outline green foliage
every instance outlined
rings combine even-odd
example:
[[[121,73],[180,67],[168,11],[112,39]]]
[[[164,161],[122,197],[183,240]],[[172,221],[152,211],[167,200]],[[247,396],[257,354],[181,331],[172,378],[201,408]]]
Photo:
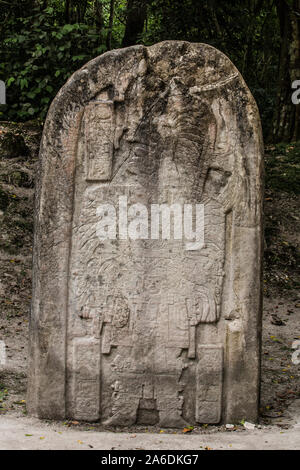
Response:
[[[128,11],[126,0],[115,0],[111,41],[107,42],[111,0],[72,0],[66,1],[48,0],[14,0],[10,3],[0,0],[0,5],[5,3],[5,9],[0,8],[0,79],[5,81],[7,88],[7,106],[0,106],[0,119],[22,121],[37,119],[44,119],[52,99],[71,74],[89,60],[105,51],[110,43],[112,48],[118,48],[122,44]],[[263,120],[265,134],[268,134],[274,111],[280,47],[280,31],[276,3],[270,0],[241,0],[237,2],[233,0],[148,0],[147,16],[143,34],[137,37],[136,41],[148,45],[167,39],[174,39],[209,43],[224,52],[240,70],[258,103]]]
[[[53,8],[48,8],[41,12],[39,8],[35,8],[30,16],[14,18],[6,25],[8,32],[3,42],[3,46],[1,51],[0,78],[6,82],[7,90],[7,104],[0,114],[0,118],[12,120],[28,120],[36,118],[44,119],[50,103],[57,92],[73,72],[89,60],[105,51],[106,47],[93,26],[79,23],[59,25]]]

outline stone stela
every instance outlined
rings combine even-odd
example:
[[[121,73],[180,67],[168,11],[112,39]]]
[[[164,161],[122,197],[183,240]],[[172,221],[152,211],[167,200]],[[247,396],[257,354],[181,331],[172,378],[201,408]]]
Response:
[[[33,298],[30,325],[30,353],[28,399],[28,413],[44,418],[98,421],[106,425],[158,425],[162,427],[181,427],[203,423],[237,422],[242,419],[256,420],[258,415],[261,318],[262,190],[262,142],[260,122],[256,104],[241,76],[228,58],[209,45],[168,41],[150,47],[138,46],[108,52],[90,62],[74,74],[60,91],[50,107],[42,138],[36,201]],[[187,251],[183,240],[124,239],[100,240],[97,234],[97,207],[103,203],[117,206],[120,196],[126,196],[129,204],[203,204],[205,209],[204,246],[198,250]]]

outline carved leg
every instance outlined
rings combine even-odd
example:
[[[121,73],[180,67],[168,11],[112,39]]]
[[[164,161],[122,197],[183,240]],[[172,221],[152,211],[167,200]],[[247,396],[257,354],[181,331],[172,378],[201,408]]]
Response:
[[[160,377],[159,378],[159,383],[156,388],[157,404],[158,409],[159,413],[159,422],[160,426],[165,427],[172,427],[179,428],[187,426],[188,424],[182,416],[182,411],[184,399],[180,394],[182,388],[178,387],[177,377],[169,376]]]
[[[112,416],[105,420],[103,424],[113,426],[127,426],[132,425],[136,423],[138,406],[140,397],[135,395],[135,390],[130,390],[130,385],[128,381],[124,384],[119,380],[112,385],[113,390],[112,397]],[[126,393],[124,393],[124,389],[126,386]]]

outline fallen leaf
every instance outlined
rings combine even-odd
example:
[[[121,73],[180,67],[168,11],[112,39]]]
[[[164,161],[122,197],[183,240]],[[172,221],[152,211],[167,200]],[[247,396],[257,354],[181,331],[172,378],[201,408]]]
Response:
[[[184,428],[182,432],[184,433],[188,433],[193,431],[194,427],[193,426],[189,426],[189,427]]]

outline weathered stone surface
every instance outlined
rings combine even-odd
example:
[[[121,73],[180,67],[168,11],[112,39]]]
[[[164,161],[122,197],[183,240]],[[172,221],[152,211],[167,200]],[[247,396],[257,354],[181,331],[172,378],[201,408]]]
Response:
[[[41,162],[37,193],[34,262],[34,283],[30,330],[30,353],[28,407],[30,413],[46,418],[72,418],[121,425],[158,423],[162,426],[179,426],[196,423],[236,422],[242,419],[256,420],[258,411],[261,313],[262,193],[262,139],[257,107],[241,76],[227,57],[208,45],[168,41],[148,48],[137,46],[106,53],[90,62],[71,77],[52,103],[46,122],[40,152]],[[124,227],[120,227],[116,239],[101,240],[98,235],[99,207],[102,203],[118,206],[119,196],[127,196],[128,206],[138,203],[148,207],[152,204],[204,204],[204,247],[187,249],[186,241],[178,239],[125,239]]]

